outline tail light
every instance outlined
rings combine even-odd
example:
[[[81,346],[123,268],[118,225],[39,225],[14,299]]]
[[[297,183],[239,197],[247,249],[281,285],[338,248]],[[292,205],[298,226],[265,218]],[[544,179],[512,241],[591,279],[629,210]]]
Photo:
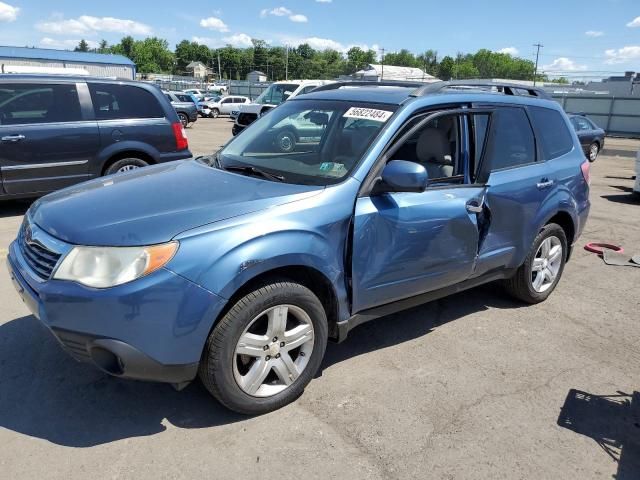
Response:
[[[581,168],[582,174],[586,182],[586,183],[590,185],[590,164],[588,161],[584,161],[581,165]]]
[[[184,150],[188,149],[188,140],[184,128],[180,122],[176,122],[172,124],[172,126],[174,135],[176,143],[176,150]]]

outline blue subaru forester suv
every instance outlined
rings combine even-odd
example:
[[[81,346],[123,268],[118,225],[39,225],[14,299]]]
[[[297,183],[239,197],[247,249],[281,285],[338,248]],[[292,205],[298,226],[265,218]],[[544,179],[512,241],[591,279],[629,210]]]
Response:
[[[172,383],[179,389],[199,376],[208,390],[226,407],[249,415],[271,411],[296,399],[318,370],[329,338],[341,341],[353,327],[368,320],[488,282],[501,280],[509,292],[526,303],[545,301],[557,285],[573,245],[583,229],[589,210],[589,166],[566,114],[542,91],[526,87],[482,82],[442,82],[424,86],[348,83],[330,84],[275,108],[213,155],[94,180],[46,196],[31,206],[8,256],[9,274],[25,303],[70,354],[115,376]]]

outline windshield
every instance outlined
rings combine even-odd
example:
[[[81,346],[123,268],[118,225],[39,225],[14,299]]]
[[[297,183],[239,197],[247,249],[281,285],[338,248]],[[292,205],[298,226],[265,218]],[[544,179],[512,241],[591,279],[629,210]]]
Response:
[[[298,84],[273,84],[255,99],[255,103],[262,104],[269,104],[278,105],[284,102],[299,86]]]
[[[341,101],[298,100],[285,103],[261,117],[220,151],[218,159],[222,168],[231,166],[252,167],[283,177],[283,182],[316,185],[327,185],[340,182],[352,170],[396,109],[395,105],[366,104]]]

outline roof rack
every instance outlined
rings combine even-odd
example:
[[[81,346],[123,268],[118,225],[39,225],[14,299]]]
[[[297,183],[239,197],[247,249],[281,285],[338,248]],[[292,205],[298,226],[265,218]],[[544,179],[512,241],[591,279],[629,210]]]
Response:
[[[500,93],[505,95],[522,96],[529,96],[547,99],[551,99],[551,97],[544,89],[521,84],[500,82],[489,80],[457,80],[455,81],[443,81],[426,84],[421,86],[412,92],[411,96],[417,97],[441,92],[448,89],[457,90],[466,90],[494,88]]]
[[[346,87],[355,86],[353,87],[370,86],[376,87],[385,86],[390,86],[412,88],[418,89],[426,84],[424,82],[412,81],[372,81],[344,80],[342,81],[338,81],[320,86],[314,89],[313,92],[315,92],[338,89],[342,87]]]

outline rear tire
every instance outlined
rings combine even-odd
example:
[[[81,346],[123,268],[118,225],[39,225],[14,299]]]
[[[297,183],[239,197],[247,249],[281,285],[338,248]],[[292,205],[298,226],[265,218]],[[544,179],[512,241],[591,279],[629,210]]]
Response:
[[[104,175],[109,175],[119,173],[124,173],[148,166],[149,164],[145,161],[138,158],[133,157],[121,159],[116,161],[107,168]]]
[[[588,154],[588,158],[589,162],[595,162],[598,156],[600,148],[597,142],[595,142],[590,145]]]
[[[199,377],[206,388],[221,404],[239,413],[251,415],[262,414],[281,408],[298,398],[319,369],[327,345],[328,329],[326,314],[320,301],[310,290],[302,285],[284,280],[274,281],[257,288],[240,299],[233,306],[215,325],[206,343],[199,368]]]
[[[518,269],[514,276],[504,282],[507,292],[517,299],[530,304],[535,304],[546,300],[556,287],[562,275],[568,252],[568,244],[564,230],[559,225],[552,223],[545,226],[536,237],[529,253],[524,262]]]

